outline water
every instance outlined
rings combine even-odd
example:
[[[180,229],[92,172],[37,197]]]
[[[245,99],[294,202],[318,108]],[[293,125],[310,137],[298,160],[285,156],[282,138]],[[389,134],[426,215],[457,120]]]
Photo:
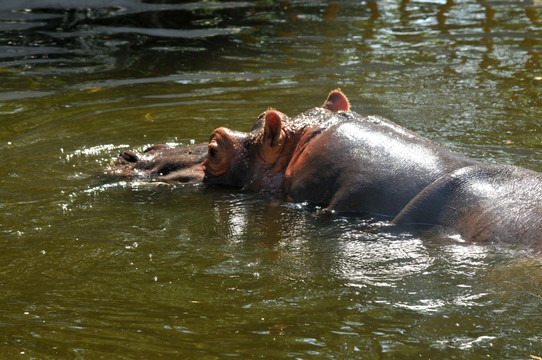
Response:
[[[103,168],[124,149],[143,150],[148,144],[205,142],[216,126],[247,130],[259,114],[270,106],[291,115],[323,103],[328,91],[340,87],[349,97],[355,112],[382,115],[437,142],[485,162],[515,164],[542,172],[542,4],[538,1],[305,1],[201,2],[114,0],[89,2],[28,0],[0,4],[0,149],[3,155],[0,167],[0,354],[2,358],[44,359],[225,358],[374,359],[529,359],[531,355],[542,356],[542,265],[524,249],[461,243],[445,233],[423,229],[416,233],[376,229],[370,219],[313,215],[308,208],[259,195],[199,186],[176,187],[121,181],[104,175]]]

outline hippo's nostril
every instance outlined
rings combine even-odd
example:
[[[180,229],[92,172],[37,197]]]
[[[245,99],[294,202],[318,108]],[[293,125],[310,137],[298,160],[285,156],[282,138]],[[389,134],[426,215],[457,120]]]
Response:
[[[138,161],[138,157],[136,153],[131,151],[123,151],[120,155],[120,156],[129,162],[136,162]]]

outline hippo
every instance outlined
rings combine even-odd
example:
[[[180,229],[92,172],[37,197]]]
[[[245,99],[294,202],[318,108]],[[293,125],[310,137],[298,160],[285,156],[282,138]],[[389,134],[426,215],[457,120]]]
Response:
[[[363,116],[351,111],[349,100],[340,90],[333,90],[322,106],[311,109],[292,118],[274,109],[270,109],[261,114],[249,132],[241,132],[222,127],[212,133],[208,144],[201,144],[180,150],[165,148],[152,148],[141,156],[131,152],[124,152],[120,155],[124,168],[120,173],[135,172],[167,181],[233,186],[246,191],[268,192],[288,201],[314,205],[324,213],[353,214],[368,214],[378,218],[387,219],[392,227],[419,224],[449,228],[467,241],[516,243],[528,246],[538,253],[542,252],[542,173],[510,165],[488,165],[454,152],[379,116]]]

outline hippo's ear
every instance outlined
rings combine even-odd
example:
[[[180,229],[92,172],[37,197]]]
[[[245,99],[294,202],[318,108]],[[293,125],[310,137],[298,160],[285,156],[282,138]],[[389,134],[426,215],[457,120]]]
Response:
[[[281,139],[282,135],[282,122],[281,117],[279,112],[274,110],[268,110],[265,114],[264,135],[263,133],[264,142],[272,147],[279,143]]]
[[[322,107],[333,112],[344,111],[350,111],[350,105],[348,100],[344,94],[338,89],[333,91],[329,94],[327,99],[324,103]]]

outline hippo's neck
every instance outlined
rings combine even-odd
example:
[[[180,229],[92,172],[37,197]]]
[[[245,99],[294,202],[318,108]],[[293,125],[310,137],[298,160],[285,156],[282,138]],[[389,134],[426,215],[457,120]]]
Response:
[[[253,172],[258,175],[250,179],[244,189],[249,190],[253,189],[257,190],[281,193],[283,190],[285,172],[295,153],[300,153],[299,149],[304,147],[313,137],[331,126],[345,120],[342,113],[335,113],[322,108],[316,107],[286,121],[283,128],[285,139],[279,160],[270,166],[261,165],[259,170]]]
[[[249,178],[243,190],[282,193],[284,185],[284,178],[286,170],[295,157],[303,153],[303,149],[309,144],[312,139],[331,127],[359,115],[349,112],[333,112],[322,108],[316,107],[284,122],[283,127],[285,139],[277,161],[272,164],[268,164],[259,161],[249,166],[252,170],[253,176]]]
[[[270,192],[279,194],[283,191],[284,175],[294,153],[299,146],[300,141],[303,141],[304,137],[308,129],[320,129],[321,125],[327,122],[334,114],[327,110],[320,108],[315,108],[301,114],[294,118],[285,120],[282,128],[284,139],[276,159],[273,163],[269,163],[259,158],[255,160],[249,165],[251,175],[245,182],[242,190]],[[256,147],[256,143],[246,147]]]
[[[285,169],[274,170],[273,171],[271,167],[264,164],[258,164],[253,170],[253,174],[242,188],[245,191],[258,192],[281,193],[284,180],[284,173]]]

